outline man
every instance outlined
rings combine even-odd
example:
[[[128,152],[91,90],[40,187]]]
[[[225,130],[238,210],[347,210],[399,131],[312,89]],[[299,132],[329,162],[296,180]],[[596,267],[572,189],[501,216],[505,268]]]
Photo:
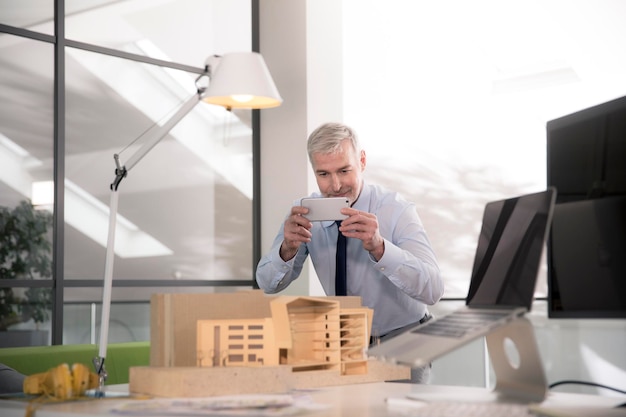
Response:
[[[317,128],[308,138],[307,151],[320,190],[312,197],[347,197],[351,207],[341,209],[341,213],[348,216],[339,227],[333,221],[311,222],[306,217],[308,209],[298,205],[293,206],[279,232],[269,253],[260,260],[256,274],[258,285],[267,293],[278,293],[299,276],[306,259],[310,255],[316,272],[327,295],[337,295],[335,288],[336,244],[339,232],[346,237],[347,289],[345,295],[356,295],[361,297],[363,305],[374,309],[372,335],[375,340],[391,337],[407,327],[430,318],[426,305],[434,305],[443,295],[444,287],[435,255],[414,205],[403,199],[399,194],[364,182],[363,175],[366,165],[366,153],[360,147],[356,134],[350,127],[337,123],[326,123]],[[411,379],[422,383],[426,378],[415,377],[415,372]]]

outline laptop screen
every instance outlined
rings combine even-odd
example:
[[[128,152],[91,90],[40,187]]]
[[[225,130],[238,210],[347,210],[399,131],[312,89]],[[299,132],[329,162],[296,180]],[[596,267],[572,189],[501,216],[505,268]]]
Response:
[[[472,306],[489,307],[512,306],[522,306],[530,310],[541,259],[553,210],[556,193],[554,187],[542,192],[488,203],[485,207],[481,231],[479,237],[466,304]]]

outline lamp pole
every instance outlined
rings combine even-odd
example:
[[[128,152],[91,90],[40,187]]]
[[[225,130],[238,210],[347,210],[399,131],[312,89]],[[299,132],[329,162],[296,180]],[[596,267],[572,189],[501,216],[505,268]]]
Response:
[[[207,66],[204,73],[196,79],[197,93],[187,100],[171,118],[158,128],[152,129],[149,137],[145,142],[128,160],[122,167],[119,162],[119,155],[115,153],[114,158],[116,165],[114,181],[110,184],[109,224],[106,251],[103,290],[101,321],[98,356],[93,359],[94,366],[99,377],[99,392],[102,396],[104,384],[108,376],[105,365],[108,343],[112,285],[113,275],[115,238],[119,197],[118,188],[122,180],[127,176],[128,172],[160,142],[180,120],[184,118],[203,98],[206,91],[206,86],[198,86],[200,80],[205,77],[210,77],[209,67]]]

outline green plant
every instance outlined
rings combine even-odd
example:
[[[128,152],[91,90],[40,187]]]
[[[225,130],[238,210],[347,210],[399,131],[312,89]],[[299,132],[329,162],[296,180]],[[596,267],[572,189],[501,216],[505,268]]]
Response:
[[[11,279],[21,280],[36,279],[52,279],[52,248],[50,237],[52,222],[52,215],[46,211],[35,210],[29,201],[21,201],[15,208],[0,207],[0,279],[6,280]],[[37,324],[49,319],[51,305],[51,288],[16,288],[6,287],[0,289],[0,330],[6,330],[12,325],[32,320]]]

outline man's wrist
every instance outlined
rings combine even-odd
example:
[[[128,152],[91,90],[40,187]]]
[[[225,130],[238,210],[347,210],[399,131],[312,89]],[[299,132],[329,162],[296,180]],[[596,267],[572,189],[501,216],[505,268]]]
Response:
[[[378,262],[382,257],[384,254],[385,247],[384,243],[384,239],[383,242],[377,247],[368,253]]]
[[[292,259],[297,253],[297,249],[298,248],[294,249],[287,248],[285,242],[283,242],[279,250],[279,255],[284,262],[286,262]]]

